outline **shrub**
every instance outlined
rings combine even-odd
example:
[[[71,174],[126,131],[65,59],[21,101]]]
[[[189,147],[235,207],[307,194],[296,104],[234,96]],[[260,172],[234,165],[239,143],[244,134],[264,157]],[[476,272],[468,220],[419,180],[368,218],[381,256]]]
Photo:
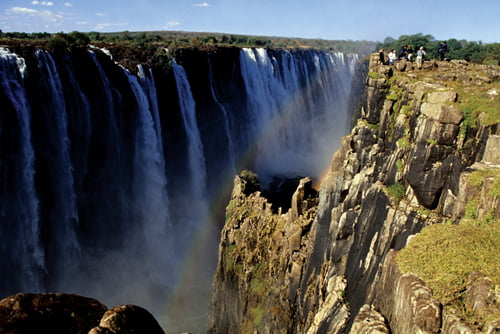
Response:
[[[397,202],[399,202],[403,197],[405,193],[405,188],[403,184],[399,182],[388,187],[387,190],[388,195]]]
[[[240,177],[244,182],[243,187],[243,191],[245,195],[248,195],[256,191],[260,191],[260,182],[259,182],[257,174],[251,171],[245,169],[244,171],[243,169],[239,175]]]

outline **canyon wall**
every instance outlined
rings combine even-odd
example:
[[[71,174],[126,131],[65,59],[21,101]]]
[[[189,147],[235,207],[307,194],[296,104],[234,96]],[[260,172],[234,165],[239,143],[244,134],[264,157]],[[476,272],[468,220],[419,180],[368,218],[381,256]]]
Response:
[[[397,252],[406,246],[410,238],[429,225],[461,223],[471,198],[477,198],[478,220],[488,215],[488,221],[498,225],[500,218],[499,195],[474,189],[467,177],[474,171],[497,171],[499,167],[498,140],[500,132],[498,114],[489,119],[488,113],[479,111],[474,119],[465,110],[465,96],[479,96],[498,105],[500,70],[495,67],[469,64],[463,61],[439,62],[427,61],[423,70],[416,70],[411,63],[399,62],[394,66],[378,65],[378,54],[373,54],[365,75],[363,92],[355,111],[355,125],[350,134],[344,137],[340,149],[334,153],[329,172],[322,180],[317,195],[310,179],[302,179],[293,195],[282,194],[291,204],[281,210],[276,200],[252,184],[258,184],[257,176],[246,173],[235,178],[232,197],[226,209],[226,221],[219,246],[219,259],[214,280],[209,326],[209,333],[455,333],[471,333],[478,329],[470,327],[435,299],[423,280],[414,274],[401,272],[395,259]],[[500,324],[489,322],[478,327],[492,333]]]

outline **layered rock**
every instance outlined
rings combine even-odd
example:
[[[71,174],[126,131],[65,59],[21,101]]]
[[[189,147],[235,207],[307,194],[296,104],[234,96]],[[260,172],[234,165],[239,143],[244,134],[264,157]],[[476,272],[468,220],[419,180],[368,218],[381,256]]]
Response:
[[[318,206],[309,209],[304,217],[297,210],[277,215],[272,213],[266,200],[255,193],[247,197],[239,195],[237,178],[219,248],[219,263],[214,281],[210,333],[249,332],[268,333],[357,333],[370,332],[413,333],[453,333],[468,326],[458,317],[442,307],[419,277],[400,271],[394,259],[396,252],[407,244],[409,238],[426,226],[439,223],[457,223],[463,218],[467,203],[474,197],[481,209],[479,214],[499,222],[499,197],[481,193],[466,180],[473,170],[499,168],[497,138],[500,133],[497,120],[485,122],[486,114],[477,114],[477,123],[464,111],[463,96],[465,91],[498,100],[498,96],[488,93],[495,89],[500,75],[499,69],[464,62],[428,63],[423,71],[414,70],[411,63],[396,67],[376,65],[376,55],[373,55],[360,105],[356,112],[358,122],[349,135],[343,138],[340,149],[335,153],[329,174],[322,180]],[[249,283],[258,263],[266,289],[254,291]],[[483,297],[469,305],[489,305]],[[297,230],[306,216],[308,229]],[[486,283],[482,282],[470,291],[481,291]],[[277,306],[288,316],[271,311]]]

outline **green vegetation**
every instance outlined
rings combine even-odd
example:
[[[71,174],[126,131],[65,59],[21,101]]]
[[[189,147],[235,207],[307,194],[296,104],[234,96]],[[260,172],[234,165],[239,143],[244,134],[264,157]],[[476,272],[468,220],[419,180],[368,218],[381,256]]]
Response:
[[[267,292],[266,277],[266,272],[268,264],[265,262],[263,263],[257,263],[252,269],[251,290],[253,294],[262,295],[266,290]]]
[[[411,105],[403,105],[401,108],[401,113],[409,117],[413,115],[414,109],[413,111],[413,106],[414,100],[412,100],[411,103]]]
[[[446,40],[448,51],[445,58],[449,59],[464,59],[472,62],[493,65],[497,65],[500,58],[500,43],[484,44],[480,42],[452,39]],[[401,35],[397,40],[391,37],[387,37],[383,43],[379,43],[375,50],[382,48],[386,50],[395,49],[398,53],[402,46],[411,46],[416,53],[419,47],[423,46],[427,52],[426,59],[438,58],[437,51],[441,41],[435,40],[433,36],[420,34],[410,35]]]
[[[359,118],[357,124],[357,126],[365,126],[373,130],[378,130],[380,127],[380,123],[376,123],[374,124],[370,123],[365,119]]]
[[[387,193],[395,202],[399,202],[403,197],[405,193],[405,186],[401,183],[399,182],[392,185],[387,188]]]
[[[399,252],[397,258],[398,265],[403,272],[412,272],[423,279],[433,292],[433,296],[439,300],[445,307],[451,306],[458,311],[462,311],[465,318],[478,316],[465,311],[462,298],[470,274],[474,272],[480,272],[490,277],[495,285],[500,285],[500,272],[498,266],[498,259],[500,240],[500,224],[491,225],[487,227],[480,227],[467,224],[454,225],[436,224],[425,228],[410,242],[408,246]],[[500,310],[496,309],[496,318],[500,318]]]
[[[492,178],[493,182],[487,194],[492,197],[500,195],[500,170],[476,170],[470,174],[468,179],[470,184],[474,186],[479,189],[482,187],[485,182],[486,178]]]
[[[483,194],[492,198],[500,196],[500,170],[476,170],[469,175],[468,180],[469,184],[475,187],[475,192],[466,204],[464,216],[461,222],[476,226],[489,226],[495,223],[494,219],[495,215],[495,209],[493,208],[488,212],[483,212],[485,209],[481,207],[480,198],[480,194],[483,189],[487,190],[485,194]]]
[[[119,43],[124,46],[143,48],[167,48],[172,50],[182,48],[197,48],[210,49],[214,47],[265,47],[277,49],[312,49],[360,53],[367,54],[373,50],[376,42],[366,41],[358,41],[311,39],[293,38],[285,37],[253,36],[217,33],[166,31],[132,32],[126,31],[111,33],[89,32],[82,32],[60,33],[52,34],[44,32],[40,33],[8,32],[3,34],[0,30],[0,44],[9,44],[13,42],[27,42],[35,46],[43,46],[49,48],[70,48],[91,43],[97,46]]]
[[[397,145],[402,148],[406,148],[410,147],[410,142],[408,138],[406,136],[399,139],[398,138]]]
[[[399,172],[402,172],[404,168],[404,163],[402,159],[398,159],[396,162],[396,165]]]
[[[450,307],[461,313],[462,318],[472,325],[500,318],[500,308],[498,304],[492,305],[485,311],[474,313],[466,308],[464,302],[464,294],[470,275],[475,272],[479,272],[489,277],[495,286],[500,286],[500,268],[498,264],[498,256],[500,249],[500,222],[496,221],[494,209],[480,214],[483,210],[480,195],[482,191],[493,198],[500,196],[500,170],[478,170],[471,173],[468,178],[468,184],[473,187],[472,192],[465,206],[464,216],[458,225],[448,224],[436,224],[425,228],[410,242],[408,246],[399,252],[397,258],[398,265],[403,272],[411,272],[422,278],[431,289],[434,297],[438,299],[445,307]]]
[[[246,169],[241,171],[239,175],[240,177],[243,181],[242,186],[242,190],[244,194],[248,196],[249,195],[254,192],[260,190],[260,182],[256,173],[252,171]]]
[[[384,77],[380,74],[376,72],[368,72],[368,77],[375,79],[379,79]]]
[[[260,305],[248,309],[249,310],[245,318],[245,322],[242,325],[240,331],[243,334],[252,334],[256,332],[255,330],[261,328],[262,326],[262,321],[264,317],[265,313],[265,309]]]
[[[465,86],[455,83],[459,98],[458,99],[458,104],[464,115],[464,119],[461,126],[460,133],[461,136],[465,137],[469,129],[476,127],[478,120],[484,125],[492,125],[500,121],[500,108],[498,108],[498,101],[488,96],[487,91],[490,89],[500,90],[500,82],[493,82],[488,85]]]

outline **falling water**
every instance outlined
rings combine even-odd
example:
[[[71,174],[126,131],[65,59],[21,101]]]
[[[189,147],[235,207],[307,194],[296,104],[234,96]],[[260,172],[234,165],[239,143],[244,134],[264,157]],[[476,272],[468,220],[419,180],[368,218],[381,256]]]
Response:
[[[153,118],[150,100],[139,83],[137,77],[124,70],[127,76],[134,95],[138,104],[138,120],[136,129],[133,172],[133,188],[132,215],[134,228],[129,240],[129,247],[134,249],[137,255],[148,260],[144,262],[144,271],[150,280],[156,280],[158,284],[165,281],[170,269],[168,252],[170,254],[171,236],[171,226],[169,215],[165,171],[165,163],[160,140]],[[152,95],[155,91],[148,90]]]
[[[190,174],[191,194],[201,205],[205,200],[206,192],[206,171],[205,160],[201,138],[197,123],[195,102],[192,95],[188,79],[184,68],[174,62],[173,67],[179,98],[180,109],[188,139],[188,157]]]
[[[337,79],[334,70],[338,65],[338,56],[325,53],[311,51],[304,57],[295,57],[289,52],[284,51],[275,56],[264,49],[243,48],[240,54],[241,69],[248,98],[248,111],[253,122],[253,128],[250,136],[254,136],[257,147],[256,162],[256,169],[261,178],[278,175],[291,177],[309,175],[317,178],[326,167],[341,136],[345,133],[347,114],[346,104],[349,90],[344,87],[350,87],[350,75]],[[353,57],[350,61],[354,64],[358,57]],[[350,67],[351,75],[354,68]]]
[[[216,93],[214,76],[213,71],[211,64],[209,59],[208,66],[209,64],[209,74],[208,72],[209,77],[210,87],[212,97],[217,105],[223,113],[224,130],[226,137],[228,148],[227,146],[229,161],[230,168],[234,175],[236,166],[236,150],[232,133],[231,129],[230,114],[224,106],[219,100]]]
[[[51,237],[52,241],[49,252],[51,256],[58,254],[65,254],[65,256],[58,256],[55,266],[57,272],[61,274],[70,272],[69,268],[74,268],[74,262],[80,252],[80,246],[76,234],[76,230],[78,226],[78,215],[76,203],[76,194],[74,189],[73,168],[69,152],[70,144],[67,131],[66,106],[61,82],[54,61],[49,53],[45,51],[37,50],[36,55],[38,62],[38,68],[44,84],[40,93],[45,95],[47,108],[43,109],[47,112],[46,119],[51,123],[46,125],[51,129],[50,134],[45,144],[51,151],[49,174],[52,185],[51,193],[53,209],[49,214],[49,219],[52,223]]]
[[[0,84],[7,99],[11,104],[1,104],[4,110],[12,109],[15,115],[18,131],[13,138],[3,137],[10,130],[5,128],[4,119],[0,120],[0,158],[2,162],[0,166],[0,182],[2,186],[0,193],[0,247],[2,255],[0,262],[4,266],[3,261],[13,261],[7,265],[13,268],[19,268],[18,271],[24,274],[15,280],[3,274],[0,280],[4,286],[22,290],[34,289],[39,291],[42,287],[42,279],[45,268],[45,259],[43,247],[40,238],[40,229],[38,215],[38,199],[35,192],[34,175],[34,151],[31,143],[30,118],[30,110],[23,85],[26,68],[24,60],[6,49],[0,47]],[[5,156],[7,148],[2,145],[13,146],[12,156]]]

